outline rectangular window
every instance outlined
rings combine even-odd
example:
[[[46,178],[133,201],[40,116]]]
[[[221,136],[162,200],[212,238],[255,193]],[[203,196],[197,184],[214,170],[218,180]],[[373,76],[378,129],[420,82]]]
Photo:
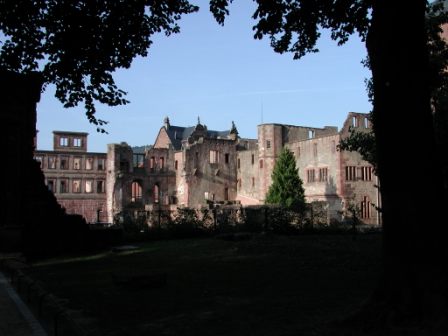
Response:
[[[74,138],[73,141],[73,146],[76,147],[80,147],[82,146],[82,142],[81,138]]]
[[[313,130],[308,130],[308,139],[311,139],[315,137],[315,131]]]
[[[345,169],[346,181],[355,181],[357,178],[356,170],[356,166],[346,166]]]
[[[363,200],[361,203],[361,218],[365,219],[369,219],[371,216],[370,207],[371,209],[371,204],[369,199],[366,195],[363,199]]]
[[[256,178],[252,177],[252,187],[255,187],[255,179]]]
[[[334,139],[331,143],[331,152],[334,153],[336,152],[336,143]]]
[[[68,145],[68,138],[66,137],[60,137],[59,141],[60,139],[59,143],[61,147],[67,147]]]
[[[53,180],[47,180],[47,187],[49,191],[54,192],[55,192],[55,181]]]
[[[352,118],[352,126],[354,127],[358,127],[359,125],[358,121],[358,117],[354,116]]]
[[[81,191],[81,181],[77,179],[78,180],[73,180],[72,183],[72,192],[75,193],[80,193]]]
[[[269,149],[271,148],[271,142],[272,141],[268,140],[266,142],[266,148]]]
[[[90,157],[86,158],[85,166],[87,167],[84,169],[88,170],[92,170],[93,168],[93,158],[91,157]]]
[[[178,170],[178,160],[175,160],[174,166],[175,170]]]
[[[219,161],[219,152],[215,150],[210,150],[210,163],[218,163]]]
[[[79,157],[75,157],[73,163],[73,169],[76,170],[80,170],[81,168],[81,158]]]
[[[59,192],[62,193],[67,193],[68,191],[68,184],[66,180],[60,180],[60,184],[58,185],[60,185]]]
[[[259,168],[262,169],[263,167],[263,160],[260,160],[259,163]]]
[[[134,154],[133,155],[133,162],[134,168],[143,168],[144,166],[144,157],[145,155],[140,153],[136,153]]]
[[[93,181],[91,180],[86,180],[85,183],[85,193],[92,193],[93,191]]]
[[[103,180],[98,180],[96,183],[96,188],[97,186],[96,191],[98,193],[104,193],[105,191],[105,184]]]
[[[38,162],[40,167],[43,168],[43,157],[41,156],[35,156],[34,158],[36,162]]]
[[[54,156],[49,156],[48,159],[48,168],[51,169],[56,169],[56,157]]]
[[[225,164],[229,164],[229,153],[225,153]]]
[[[237,160],[237,168],[240,169],[240,162],[241,162],[239,157]]]
[[[105,159],[103,158],[98,158],[97,161],[97,170],[101,170],[99,171],[105,170]]]
[[[319,181],[322,182],[327,182],[328,178],[328,168],[320,168],[319,171]]]
[[[253,153],[251,156],[251,164],[254,165],[255,159],[255,157]]]
[[[163,170],[164,168],[164,157],[160,157],[159,160],[159,169]]]
[[[315,170],[313,169],[308,169],[307,172],[307,182],[310,183],[315,182]]]
[[[358,180],[367,181],[371,181],[372,179],[372,167],[366,166],[361,166],[363,167],[358,167],[357,178]]]
[[[65,156],[61,156],[60,159],[60,169],[61,169],[65,170],[69,168],[69,158]]]

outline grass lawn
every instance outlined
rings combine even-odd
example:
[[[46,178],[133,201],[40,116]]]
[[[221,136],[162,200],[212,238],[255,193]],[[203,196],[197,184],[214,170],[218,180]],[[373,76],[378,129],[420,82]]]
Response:
[[[350,235],[258,236],[246,241],[226,241],[218,239],[202,239],[158,241],[139,244],[139,250],[117,253],[110,252],[81,258],[65,258],[50,260],[34,265],[31,276],[41,281],[45,288],[61,298],[68,299],[71,308],[84,310],[84,314],[95,319],[102,335],[193,335],[197,336],[204,335],[318,335],[321,328],[326,322],[343,317],[357,309],[370,295],[378,279],[381,237],[377,234],[359,235],[354,241]],[[133,276],[141,275],[151,277],[154,274],[167,274],[167,284],[159,288],[145,288],[132,283]],[[117,278],[131,280],[131,285],[120,285]]]

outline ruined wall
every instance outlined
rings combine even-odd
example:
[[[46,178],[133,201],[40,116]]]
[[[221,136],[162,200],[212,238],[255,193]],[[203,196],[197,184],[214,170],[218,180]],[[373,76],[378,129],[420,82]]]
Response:
[[[220,139],[208,139],[200,138],[199,140],[189,145],[185,152],[185,183],[184,192],[188,192],[188,206],[194,207],[202,204],[206,204],[207,199],[211,201],[217,201],[234,200],[236,197],[236,189],[237,171],[236,166],[237,162],[236,151],[236,142],[232,140]]]
[[[328,210],[332,218],[340,218],[339,212],[342,208],[340,159],[340,152],[336,150],[339,142],[339,134],[333,135],[325,136],[292,143],[286,145],[295,155],[299,175],[303,182],[307,202],[322,201],[328,202]]]
[[[258,147],[254,146],[253,148],[239,150],[237,154],[237,167],[239,159],[239,166],[237,169],[237,188],[238,192],[237,199],[244,205],[256,205],[260,203],[260,193],[259,189],[261,180],[259,174],[259,160],[258,153],[259,155]]]

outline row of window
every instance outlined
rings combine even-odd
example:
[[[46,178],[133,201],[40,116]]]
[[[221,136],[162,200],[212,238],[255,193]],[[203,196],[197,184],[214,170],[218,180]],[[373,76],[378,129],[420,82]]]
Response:
[[[95,161],[93,157],[89,157],[85,158],[81,157],[59,156],[40,156],[38,155],[34,157],[36,161],[39,162],[42,169],[54,169],[69,170],[67,169],[80,170],[84,169],[87,170],[93,170],[95,166]],[[105,170],[106,158],[96,158],[96,169],[101,171]]]
[[[354,166],[346,166],[345,169],[345,177],[346,181],[359,181],[357,180],[366,181],[372,181],[372,177],[373,169],[371,166],[360,166],[362,167]]]
[[[307,183],[320,182],[327,182],[328,180],[328,168],[324,167],[326,168],[311,169],[307,169],[306,171]]]
[[[59,138],[59,146],[62,147],[82,147],[82,139],[77,137],[71,138],[63,136]]]
[[[47,182],[46,182],[48,189],[54,193],[66,194],[67,193],[105,193],[105,180],[96,180],[96,181],[89,179],[84,180],[75,178],[76,179],[47,179]]]

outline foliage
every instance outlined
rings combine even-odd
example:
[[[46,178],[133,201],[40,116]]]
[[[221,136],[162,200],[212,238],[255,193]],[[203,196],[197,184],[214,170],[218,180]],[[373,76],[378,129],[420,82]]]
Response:
[[[375,139],[374,133],[370,132],[360,131],[350,126],[349,133],[349,137],[341,139],[338,145],[338,149],[344,151],[356,151],[362,156],[363,160],[369,162],[376,170],[377,161],[377,157]]]
[[[102,127],[106,122],[95,117],[95,101],[113,106],[126,104],[125,92],[118,88],[112,75],[115,70],[121,68],[129,68],[133,59],[138,56],[147,56],[148,50],[152,43],[151,37],[157,33],[163,32],[167,35],[179,32],[178,22],[182,15],[197,11],[198,7],[191,5],[187,0],[173,1],[149,1],[141,0],[119,1],[114,0],[94,1],[87,0],[73,1],[59,1],[41,0],[27,1],[5,0],[0,2],[0,69],[26,74],[35,71],[41,72],[45,83],[56,85],[56,96],[66,107],[73,107],[83,102],[88,120],[98,126],[98,130],[105,132]]]
[[[266,196],[266,203],[271,204],[277,204],[290,209],[303,210],[305,203],[303,184],[299,176],[295,161],[294,155],[286,146],[281,152],[277,161],[276,162],[272,175],[272,183]]]

